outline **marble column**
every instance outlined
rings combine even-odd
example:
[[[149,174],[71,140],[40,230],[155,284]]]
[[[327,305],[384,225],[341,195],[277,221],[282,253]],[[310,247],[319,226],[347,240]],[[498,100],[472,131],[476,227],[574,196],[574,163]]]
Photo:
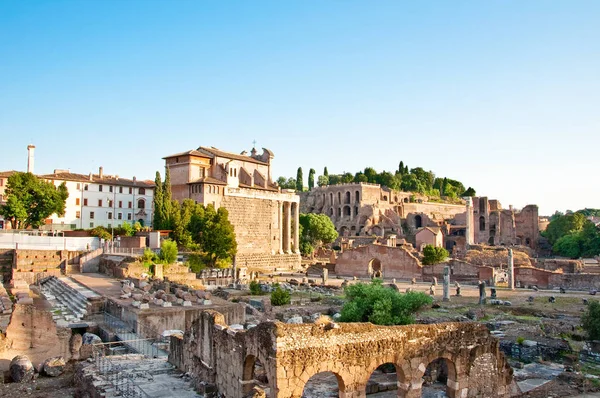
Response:
[[[474,244],[474,239],[473,208],[472,197],[467,197],[466,200],[466,241],[467,247]]]
[[[300,253],[300,239],[299,234],[300,230],[299,225],[299,203],[295,203],[293,204],[294,214],[294,252],[298,254]]]
[[[450,301],[450,290],[449,292],[450,284],[450,267],[446,266],[444,267],[443,284],[443,301]]]
[[[279,248],[278,252],[279,254],[283,254],[283,236],[284,232],[283,217],[283,205],[281,201],[278,201],[278,216],[279,244]]]
[[[510,290],[514,290],[515,288],[514,267],[514,262],[513,251],[512,249],[508,249],[508,286]]]
[[[284,253],[291,253],[291,202],[284,202],[283,205],[284,230],[283,231],[283,249]]]

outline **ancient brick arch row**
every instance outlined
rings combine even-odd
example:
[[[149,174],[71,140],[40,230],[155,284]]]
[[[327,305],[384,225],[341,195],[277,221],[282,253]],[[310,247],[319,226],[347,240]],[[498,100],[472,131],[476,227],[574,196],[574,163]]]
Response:
[[[404,359],[393,355],[372,360],[368,367],[359,370],[354,369],[352,374],[342,367],[325,364],[305,382],[303,376],[300,383],[295,386],[288,386],[294,391],[289,395],[276,395],[297,398],[302,397],[305,387],[315,375],[327,372],[335,375],[338,385],[340,398],[362,398],[366,397],[367,384],[374,371],[382,365],[393,364],[396,371],[398,387],[397,398],[414,398],[421,397],[423,380],[428,365],[437,360],[444,360],[448,369],[446,394],[450,397],[496,397],[508,396],[508,390],[503,387],[496,391],[496,382],[489,383],[489,377],[497,373],[498,366],[502,366],[502,360],[492,353],[478,347],[473,349],[473,354],[469,356],[473,362],[465,364],[460,358],[461,354],[453,354],[449,352],[435,353],[425,357]]]

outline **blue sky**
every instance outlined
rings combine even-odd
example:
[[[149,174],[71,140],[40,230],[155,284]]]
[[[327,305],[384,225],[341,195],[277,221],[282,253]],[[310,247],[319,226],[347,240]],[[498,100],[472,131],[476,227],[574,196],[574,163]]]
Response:
[[[302,165],[305,177],[312,166],[320,175],[325,165],[331,173],[363,169],[394,170],[401,159],[410,167],[420,166],[474,187],[479,194],[499,199],[505,207],[538,203],[542,214],[586,207],[600,208],[600,155],[600,1],[314,1],[150,1],[30,1],[0,1],[0,134],[3,140],[0,170],[25,169],[28,143],[36,144],[36,172],[45,173],[59,167],[84,174],[103,166],[106,173],[153,179],[155,171],[165,168],[161,157],[205,145],[235,152],[251,149],[253,140],[275,152],[275,175],[295,176],[297,167]]]

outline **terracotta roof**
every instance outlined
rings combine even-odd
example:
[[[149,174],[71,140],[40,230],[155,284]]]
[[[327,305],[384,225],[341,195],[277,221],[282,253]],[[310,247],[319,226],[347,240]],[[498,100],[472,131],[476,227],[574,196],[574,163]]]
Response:
[[[204,153],[202,153],[196,150],[189,150],[191,151],[183,152],[163,157],[163,159],[166,159],[174,157],[190,155],[203,157],[207,157],[211,158],[214,156],[208,156]]]
[[[96,174],[92,174],[92,178],[88,175],[60,172],[62,173],[56,173],[41,175],[38,177],[45,179],[58,180],[82,182],[86,182],[119,186],[131,186],[149,188],[154,188],[155,184],[152,180],[136,180],[135,183],[132,179],[118,178],[118,179],[114,176],[103,176],[102,178]]]
[[[427,230],[431,232],[436,235],[441,232],[441,229],[437,227],[422,227],[424,228],[420,228],[417,232],[418,233],[424,230]]]
[[[196,179],[198,180],[188,182],[188,184],[205,183],[223,185],[227,185],[227,183],[217,179],[213,177],[202,177],[204,178]]]
[[[0,177],[9,177],[16,173],[17,173],[17,171],[11,170],[9,171],[0,171]]]
[[[280,191],[275,187],[267,187],[265,188],[261,186],[252,186],[240,183],[239,186],[240,188],[249,189],[255,189],[271,191]]]
[[[222,157],[246,162],[250,162],[259,164],[264,165],[268,165],[268,164],[260,160],[253,158],[249,156],[238,154],[222,151],[216,148],[210,147],[202,147],[202,146],[198,148],[198,151],[204,151],[204,152],[214,156]]]

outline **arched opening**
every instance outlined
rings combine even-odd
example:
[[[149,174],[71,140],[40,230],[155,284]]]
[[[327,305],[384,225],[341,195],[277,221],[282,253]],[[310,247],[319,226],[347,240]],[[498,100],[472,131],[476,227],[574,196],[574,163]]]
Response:
[[[344,206],[344,208],[343,212],[344,216],[351,216],[351,207],[349,206]]]
[[[420,215],[416,215],[414,219],[415,227],[415,229],[421,228],[423,223],[422,222],[422,217]]]
[[[397,203],[398,203],[398,198],[396,195],[394,198],[394,202]]]
[[[355,206],[354,210],[355,208],[354,215],[357,216],[358,216],[359,211],[359,207],[357,206]]]
[[[333,205],[333,200],[334,202],[333,197],[333,193],[330,193],[329,198],[330,196],[330,205]]]
[[[346,204],[350,204],[351,202],[351,196],[350,192],[346,192],[345,197],[345,202]]]
[[[528,247],[531,243],[531,240],[528,238],[525,239],[525,243]]]
[[[355,194],[355,201],[358,202],[360,201],[360,196],[359,191],[356,191]]]
[[[144,227],[145,226],[144,221],[143,219],[138,219],[139,224],[140,222],[141,227]]]
[[[140,209],[144,209],[145,207],[145,200],[143,199],[139,199],[138,202],[138,208]]]
[[[456,377],[455,364],[445,358],[436,358],[428,364],[422,378],[423,381],[421,395],[423,397],[445,397],[454,396],[454,391],[450,392],[450,386],[454,386]]]
[[[494,236],[490,236],[490,238],[488,240],[488,244],[493,246],[495,244],[495,240]]]
[[[332,372],[321,372],[314,375],[308,380],[303,389],[302,398],[318,398],[316,397],[330,398],[339,397],[340,393],[345,392],[345,387],[342,378],[338,375]]]
[[[248,355],[244,361],[243,378],[244,383],[243,388],[244,395],[251,392],[254,387],[257,386],[264,390],[268,388],[269,382],[266,373],[265,369],[260,360],[253,355]]]
[[[342,211],[341,207],[338,207],[337,211],[338,209],[337,216],[340,217],[341,217],[342,213]]]
[[[404,198],[403,201],[405,203],[409,203],[409,199],[408,198]]]
[[[340,228],[340,236],[348,236],[348,228],[345,226],[344,226]]]
[[[485,222],[486,224],[485,218],[484,216],[480,216],[479,221],[479,229],[480,231],[484,231],[485,229]]]
[[[373,277],[378,278],[383,277],[381,261],[377,258],[373,258],[369,263],[369,268],[368,266],[369,274]]]
[[[383,198],[384,201],[387,201],[388,199],[387,195],[384,195]]]
[[[341,198],[341,192],[338,192],[337,196],[338,202],[338,204],[341,204],[342,203]]]
[[[447,240],[445,243],[445,247],[451,254],[453,250],[453,249],[456,244],[456,242],[451,240]]]
[[[334,209],[332,208],[330,208],[329,215],[332,216],[334,215]]]
[[[398,389],[398,383],[404,383],[405,381],[402,372],[398,373],[398,367],[392,363],[385,363],[376,368],[371,374],[367,382],[366,391],[367,389],[367,394],[377,394],[376,396],[388,397],[399,396],[390,392],[386,393],[384,392],[396,390]],[[386,395],[381,395],[383,393]]]
[[[145,188],[139,188],[139,195],[145,195]]]

